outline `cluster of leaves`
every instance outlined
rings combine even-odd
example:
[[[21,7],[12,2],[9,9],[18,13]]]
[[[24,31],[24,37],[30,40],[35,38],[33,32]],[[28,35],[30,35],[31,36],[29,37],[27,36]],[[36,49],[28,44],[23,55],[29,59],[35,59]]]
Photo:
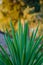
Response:
[[[43,52],[41,52],[41,50],[43,46],[43,44],[40,44],[40,43],[43,38],[43,36],[39,36],[37,40],[35,42],[36,34],[37,36],[38,26],[35,33],[34,34],[34,30],[31,37],[29,39],[28,34],[28,23],[25,23],[24,28],[24,30],[20,22],[18,22],[18,30],[16,33],[12,24],[12,21],[10,24],[12,32],[12,40],[9,33],[7,29],[7,32],[4,36],[4,38],[6,42],[10,55],[10,57],[1,45],[0,46],[0,50],[1,48],[0,55],[0,65],[41,65],[42,62],[43,64]]]

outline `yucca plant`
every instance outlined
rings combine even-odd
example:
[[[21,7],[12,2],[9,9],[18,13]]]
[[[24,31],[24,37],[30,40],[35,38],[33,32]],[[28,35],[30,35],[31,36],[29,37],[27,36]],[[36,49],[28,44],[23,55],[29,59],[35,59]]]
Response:
[[[7,29],[5,36],[4,34],[4,38],[6,42],[7,48],[8,46],[9,54],[6,52],[4,48],[0,45],[0,65],[41,65],[43,62],[43,52],[41,51],[43,47],[43,42],[41,45],[41,41],[43,37],[43,36],[39,36],[37,40],[36,38],[36,35],[38,31],[38,26],[35,32],[34,34],[34,30],[30,38],[28,36],[28,23],[25,23],[24,26],[24,30],[22,25],[19,21],[18,24],[18,31],[15,32],[15,30],[13,26],[12,22],[10,22],[11,29],[12,33],[11,31],[12,38],[11,38],[9,33]],[[10,57],[9,55],[10,53]],[[35,41],[35,39],[36,39],[36,40]]]

